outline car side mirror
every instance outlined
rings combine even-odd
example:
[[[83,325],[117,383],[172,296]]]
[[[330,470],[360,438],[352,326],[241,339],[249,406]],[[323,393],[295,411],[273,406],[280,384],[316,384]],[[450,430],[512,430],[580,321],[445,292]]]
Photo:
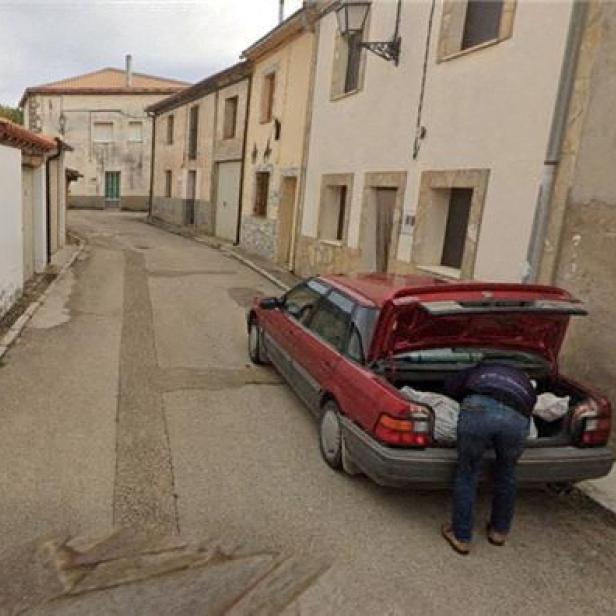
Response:
[[[267,297],[259,300],[259,308],[266,310],[272,310],[279,307],[281,303],[280,299],[276,297]]]

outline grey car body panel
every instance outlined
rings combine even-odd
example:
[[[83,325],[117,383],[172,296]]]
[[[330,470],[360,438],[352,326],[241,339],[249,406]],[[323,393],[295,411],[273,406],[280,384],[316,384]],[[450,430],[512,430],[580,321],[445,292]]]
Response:
[[[393,487],[407,487],[448,486],[453,482],[457,453],[455,448],[400,449],[384,446],[347,418],[341,417],[346,450],[352,461],[360,470],[378,484]],[[563,482],[568,483],[601,477],[609,473],[614,461],[614,454],[609,447],[581,448],[568,446],[526,449],[518,465],[517,472],[518,483],[526,485]],[[489,475],[490,462],[495,458],[493,452],[487,452],[484,463],[483,480]]]

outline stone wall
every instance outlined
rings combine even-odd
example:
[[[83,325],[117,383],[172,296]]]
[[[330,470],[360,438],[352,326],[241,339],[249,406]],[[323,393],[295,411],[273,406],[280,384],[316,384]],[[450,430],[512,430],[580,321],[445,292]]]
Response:
[[[295,267],[295,273],[303,277],[320,274],[337,273],[349,273],[361,271],[361,249],[340,245],[306,236],[300,236],[297,248]]]
[[[573,320],[561,360],[561,368],[565,374],[595,388],[616,404],[616,330],[613,323],[616,318],[616,279],[614,275],[616,259],[616,175],[614,171],[614,144],[616,140],[616,126],[613,120],[614,101],[616,97],[616,75],[614,71],[614,59],[616,55],[616,4],[593,1],[590,5],[576,76],[573,98],[570,106],[563,151],[551,204],[551,216],[543,257],[541,281],[564,287],[585,302],[589,317]]]
[[[255,254],[274,260],[276,256],[277,248],[277,244],[276,221],[271,219],[251,216],[247,216],[242,218],[241,235],[240,245],[249,252]]]
[[[152,217],[166,223],[178,226],[186,226],[187,214],[187,200],[179,198],[171,198],[155,197],[152,206]],[[195,219],[194,227],[201,232],[208,234],[213,234],[214,229],[213,210],[210,202],[198,200],[195,203]]]

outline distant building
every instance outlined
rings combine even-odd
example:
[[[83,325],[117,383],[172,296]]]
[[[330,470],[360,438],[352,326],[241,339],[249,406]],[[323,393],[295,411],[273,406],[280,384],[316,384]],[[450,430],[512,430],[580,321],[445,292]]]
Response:
[[[249,62],[242,62],[200,81],[191,87],[148,107],[147,111],[153,115],[155,137],[151,202],[151,217],[178,226],[186,226],[233,242],[237,241],[241,192],[242,164],[244,153],[246,117],[250,85],[251,67]]]
[[[19,104],[24,110],[24,125],[34,132],[41,132],[67,140],[75,149],[67,157],[67,163],[84,176],[70,186],[69,207],[90,208],[117,208],[147,211],[150,179],[151,136],[151,121],[145,112],[145,107],[187,87],[186,82],[161,78],[132,72],[129,55],[125,71],[110,68],[26,89]]]
[[[65,245],[65,210],[66,172],[64,164],[65,153],[70,148],[60,140],[32,132],[0,117],[0,318],[8,311],[21,294],[25,283],[36,274],[44,272],[53,253]]]

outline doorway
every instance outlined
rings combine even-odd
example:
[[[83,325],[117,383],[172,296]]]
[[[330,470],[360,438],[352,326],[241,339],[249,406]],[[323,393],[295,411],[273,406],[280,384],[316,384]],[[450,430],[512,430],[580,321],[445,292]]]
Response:
[[[187,191],[185,209],[185,216],[184,225],[194,225],[195,221],[195,210],[196,188],[196,170],[189,170],[187,178]]]
[[[362,267],[367,271],[383,273],[388,272],[395,212],[398,194],[398,187],[382,187],[376,186],[371,189],[371,194],[365,205],[364,219],[363,223],[364,229],[362,247]]]
[[[116,171],[107,171],[105,174],[105,208],[115,208],[119,207],[120,201],[120,172]]]
[[[297,189],[297,177],[284,177],[282,180],[281,191],[281,195],[278,212],[277,238],[278,248],[278,262],[287,267],[291,267],[291,254],[293,239],[293,234],[295,206]]]
[[[238,239],[237,238],[238,219],[240,196],[241,172],[241,162],[226,162],[218,164],[216,200],[215,227],[215,236],[234,242]]]

